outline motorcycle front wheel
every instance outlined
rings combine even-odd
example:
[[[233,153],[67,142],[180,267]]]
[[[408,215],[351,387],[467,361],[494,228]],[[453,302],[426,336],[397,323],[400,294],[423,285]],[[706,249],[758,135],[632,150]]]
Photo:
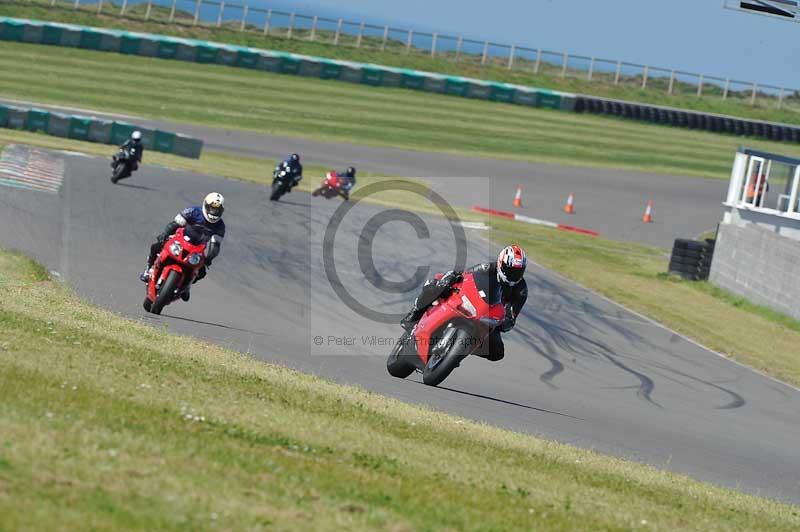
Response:
[[[469,332],[463,329],[456,329],[455,333],[448,338],[443,353],[431,353],[428,362],[423,370],[423,382],[427,385],[436,386],[446,379],[453,370],[460,365],[460,362],[469,354],[470,336]]]
[[[273,183],[270,198],[271,201],[277,201],[283,194],[283,189],[282,184],[279,180]]]
[[[119,162],[113,171],[113,174],[111,178],[111,182],[116,184],[123,176],[125,172],[126,168],[126,164]]]
[[[150,312],[154,314],[160,314],[164,306],[171,302],[180,280],[180,276],[177,271],[172,270],[168,275],[161,287],[156,298],[151,307]]]

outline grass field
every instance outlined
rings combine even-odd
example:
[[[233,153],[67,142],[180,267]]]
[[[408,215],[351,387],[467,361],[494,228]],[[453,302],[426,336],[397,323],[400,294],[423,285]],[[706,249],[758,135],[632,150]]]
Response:
[[[0,513],[4,530],[99,529],[155,529],[456,530],[796,530],[800,525],[800,508],[756,498],[620,460],[451,417],[268,364],[191,339],[177,337],[89,306],[75,298],[65,286],[49,281],[44,270],[27,259],[0,252],[0,286],[5,294],[0,309],[0,402]]]
[[[740,143],[800,157],[800,146],[786,143],[780,144],[614,119],[420,93],[399,89],[387,89],[229,68],[38,45],[2,42],[0,46],[0,68],[15,75],[0,77],[0,96],[215,126],[430,151],[438,151],[574,165],[600,166],[674,174],[724,178],[729,175],[732,153]]]
[[[747,100],[750,94],[741,94],[739,98],[721,99],[721,89],[707,85],[707,97],[696,98],[696,87],[682,87],[679,80],[675,85],[675,94],[668,96],[665,81],[650,80],[660,89],[640,90],[641,78],[628,84],[614,85],[611,79],[589,82],[581,77],[562,77],[556,72],[533,74],[533,65],[529,62],[526,68],[510,70],[505,67],[505,60],[500,60],[493,64],[481,65],[479,61],[466,59],[457,63],[445,57],[432,58],[427,51],[406,54],[402,46],[390,46],[385,52],[369,47],[370,39],[364,40],[365,47],[343,46],[307,41],[308,31],[297,31],[294,39],[238,31],[238,24],[234,24],[235,28],[198,27],[170,24],[153,20],[168,18],[169,9],[153,7],[150,21],[144,21],[145,5],[129,7],[126,19],[110,14],[119,12],[119,1],[114,9],[107,1],[104,15],[97,15],[95,4],[79,10],[72,9],[69,1],[55,8],[49,6],[50,0],[18,0],[0,4],[0,15],[118,28],[196,38],[347,60],[382,64],[407,68],[516,83],[527,85],[690,109],[781,122],[800,123],[800,106],[794,96],[781,110],[768,105],[751,106]],[[192,14],[183,17],[184,23],[191,23]]]

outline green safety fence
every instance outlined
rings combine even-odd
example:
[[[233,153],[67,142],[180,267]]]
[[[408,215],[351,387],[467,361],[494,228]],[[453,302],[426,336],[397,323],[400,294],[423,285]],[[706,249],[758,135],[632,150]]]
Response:
[[[41,21],[0,17],[0,40],[24,41],[52,45],[78,47],[88,49],[209,64],[216,64],[325,79],[330,79],[381,87],[397,87],[493,101],[574,111],[576,95],[567,93],[441,74],[362,63],[338,60],[175,37]]]
[[[17,106],[0,104],[0,127],[14,129],[43,132],[53,136],[100,143],[119,145],[125,142],[135,129],[142,132],[142,142],[146,149],[192,158],[200,158],[203,145],[202,140],[167,131],[155,130],[125,122],[109,121],[91,117],[63,114],[36,108],[25,108]]]

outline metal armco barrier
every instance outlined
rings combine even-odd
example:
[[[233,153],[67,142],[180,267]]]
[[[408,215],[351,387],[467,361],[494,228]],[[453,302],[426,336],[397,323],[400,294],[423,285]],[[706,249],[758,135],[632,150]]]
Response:
[[[574,94],[537,88],[378,65],[338,60],[168,36],[23,19],[0,17],[0,40],[14,41],[72,47],[202,63],[208,63],[280,73],[330,79],[375,86],[396,87],[546,108],[574,111],[576,98]],[[177,141],[172,144],[177,147],[183,143]]]
[[[0,104],[0,127],[5,128],[44,132],[50,135],[78,140],[119,145],[129,138],[131,132],[135,129],[142,131],[142,140],[146,149],[191,158],[200,158],[204,141],[175,133],[149,129],[122,122],[106,121],[91,117],[63,114],[35,108],[27,108]]]
[[[695,111],[587,96],[577,95],[575,103],[574,111],[605,115],[616,116],[639,121],[735,135],[758,137],[776,141],[800,142],[800,126],[738,118],[730,116],[705,113]]]

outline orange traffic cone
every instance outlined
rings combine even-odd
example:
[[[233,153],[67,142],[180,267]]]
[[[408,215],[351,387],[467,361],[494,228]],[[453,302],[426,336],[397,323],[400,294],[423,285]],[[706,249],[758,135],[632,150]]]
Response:
[[[652,218],[652,201],[648,200],[646,207],[645,212],[642,218],[642,222],[646,223],[650,223],[653,221]]]
[[[567,201],[563,209],[565,213],[569,214],[573,214],[574,212],[574,196],[571,192],[568,197]]]
[[[522,206],[522,187],[518,185],[516,192],[513,202],[513,206],[519,208],[523,207]]]

